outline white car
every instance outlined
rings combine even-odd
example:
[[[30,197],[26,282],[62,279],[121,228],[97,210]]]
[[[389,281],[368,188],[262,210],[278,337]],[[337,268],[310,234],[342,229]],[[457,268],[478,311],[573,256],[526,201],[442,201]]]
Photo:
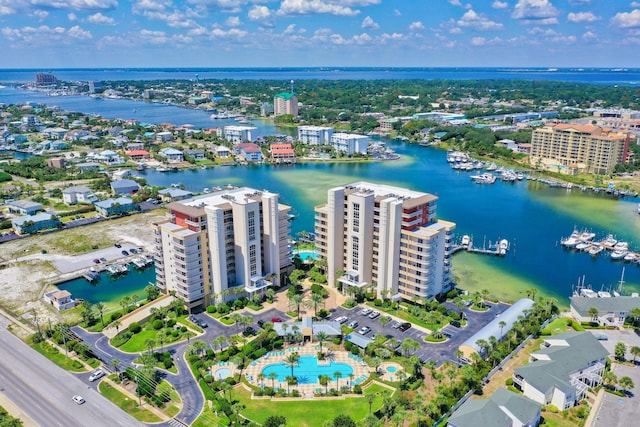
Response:
[[[81,396],[79,395],[74,395],[72,398],[75,403],[79,405],[81,405],[85,403],[85,399]]]
[[[367,326],[365,326],[358,330],[358,334],[365,335],[371,331],[371,328]]]
[[[345,316],[341,316],[339,317],[334,320],[340,324],[343,324],[347,322],[348,318]]]
[[[367,316],[371,319],[374,319],[380,316],[380,312],[378,311],[374,311],[372,312]]]
[[[353,321],[348,324],[349,329],[350,328],[353,329],[357,328],[358,324],[358,321],[354,321],[356,320]]]
[[[92,373],[89,377],[89,381],[92,382],[105,376],[105,372],[101,369],[98,369]]]
[[[365,316],[372,312],[372,309],[370,308],[364,308],[358,313],[361,315]]]

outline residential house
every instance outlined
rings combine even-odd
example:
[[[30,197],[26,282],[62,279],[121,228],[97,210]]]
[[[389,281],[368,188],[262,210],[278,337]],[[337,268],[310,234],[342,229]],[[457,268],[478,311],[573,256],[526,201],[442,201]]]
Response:
[[[118,170],[113,172],[112,175],[113,180],[121,180],[132,176],[131,171],[132,170],[126,169],[121,169],[123,170]]]
[[[150,160],[151,158],[151,153],[145,150],[139,149],[137,150],[133,150],[126,153],[130,158],[131,160],[136,161]]]
[[[279,144],[271,144],[270,149],[273,163],[291,163],[295,162],[295,152],[290,143],[281,143]]]
[[[166,142],[172,141],[173,137],[173,136],[172,132],[166,131],[162,131],[164,132],[158,132],[155,136],[156,141],[163,143]]]
[[[105,217],[122,214],[137,210],[136,206],[131,198],[126,197],[122,197],[116,199],[112,198],[102,201],[95,203],[96,211],[101,215]]]
[[[96,202],[97,198],[89,187],[83,186],[73,186],[62,190],[63,202],[68,205],[79,203],[91,203]]]
[[[188,149],[184,151],[184,153],[190,156],[196,160],[196,161],[205,160],[206,160],[206,158],[205,153],[203,149]]]
[[[131,142],[126,145],[126,149],[129,151],[144,150],[144,143],[142,142]]]
[[[68,141],[79,141],[83,138],[89,136],[90,136],[90,132],[86,130],[82,129],[75,129],[69,131],[65,134],[64,139]]]
[[[15,200],[6,204],[8,208],[10,213],[22,215],[34,215],[39,212],[44,210],[42,204],[29,200]]]
[[[227,147],[226,146],[218,145],[213,148],[214,152],[216,156],[217,157],[225,159],[230,157],[232,154],[231,150]]]
[[[179,163],[184,162],[184,157],[182,151],[176,149],[171,147],[166,147],[159,151],[159,155],[167,159],[167,163]]]
[[[592,291],[583,293],[587,296],[572,296],[570,299],[570,308],[571,314],[578,322],[596,322],[600,325],[611,327],[618,327],[623,325],[625,320],[634,308],[640,308],[640,298],[636,296],[620,296],[613,298],[598,298],[596,292]],[[594,316],[589,313],[592,308],[597,309],[597,315]]]
[[[172,202],[187,199],[193,196],[192,192],[178,188],[173,188],[173,187],[158,191],[158,195],[159,194],[163,202]]]
[[[111,187],[115,195],[119,195],[135,193],[140,189],[140,185],[136,182],[132,180],[126,179],[123,179],[111,182]]]
[[[67,129],[58,127],[53,127],[55,128],[46,128],[41,131],[41,134],[45,137],[51,139],[62,139],[68,131]]]
[[[75,307],[75,301],[72,297],[70,292],[66,290],[58,290],[45,294],[44,299],[52,305],[59,311],[70,309]]]
[[[98,171],[101,167],[102,166],[98,163],[94,162],[86,162],[82,163],[79,163],[75,165],[80,171],[82,173],[92,171]]]
[[[125,162],[124,158],[115,152],[111,150],[105,150],[95,156],[95,153],[92,157],[97,160],[102,161],[107,164],[111,166],[115,165],[124,164]]]
[[[515,368],[513,375],[513,382],[515,387],[522,391],[525,396],[543,405],[553,404],[561,411],[571,408],[582,400],[586,398],[588,388],[597,386],[602,383],[602,375],[605,368],[606,358],[609,353],[595,337],[589,332],[568,332],[545,338],[540,349],[531,353],[528,364]]]
[[[455,411],[448,420],[447,427],[476,427],[480,426],[503,427],[536,427],[541,421],[541,404],[535,402],[528,398],[503,388],[499,388],[487,399],[468,399]]]
[[[237,154],[241,156],[248,162],[258,162],[262,161],[262,153],[260,148],[257,144],[251,143],[240,143],[234,145],[234,150]]]
[[[12,226],[17,234],[22,235],[36,232],[42,230],[56,228],[62,224],[56,215],[50,212],[40,212],[34,215],[28,215],[16,217],[12,219]]]
[[[48,167],[57,168],[61,169],[65,167],[65,159],[61,157],[57,157],[53,158],[48,158],[47,161],[47,165]]]

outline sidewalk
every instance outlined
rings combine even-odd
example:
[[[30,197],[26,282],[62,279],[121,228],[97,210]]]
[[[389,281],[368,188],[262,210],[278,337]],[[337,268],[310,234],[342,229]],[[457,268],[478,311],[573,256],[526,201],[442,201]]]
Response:
[[[0,405],[12,416],[19,419],[23,422],[24,427],[39,427],[39,425],[32,419],[10,400],[7,396],[0,392]]]

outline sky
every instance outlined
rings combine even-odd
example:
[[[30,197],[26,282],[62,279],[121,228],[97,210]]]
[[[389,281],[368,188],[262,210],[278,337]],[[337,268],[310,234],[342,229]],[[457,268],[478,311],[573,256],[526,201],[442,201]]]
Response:
[[[259,0],[0,0],[0,68],[127,67],[318,67],[326,66],[469,67],[640,67],[640,1],[622,0]]]

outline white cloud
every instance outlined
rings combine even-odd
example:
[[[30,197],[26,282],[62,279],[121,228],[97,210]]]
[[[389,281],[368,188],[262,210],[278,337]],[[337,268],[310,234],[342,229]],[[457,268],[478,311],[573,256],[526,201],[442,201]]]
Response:
[[[503,9],[508,8],[509,4],[506,2],[504,2],[497,0],[492,3],[492,8],[497,9]]]
[[[632,1],[630,5],[630,7],[636,8],[640,7],[640,1]]]
[[[6,27],[2,29],[2,34],[9,40],[15,42],[24,42],[34,46],[41,45],[48,45],[56,43],[61,43],[70,44],[78,40],[84,40],[93,38],[91,32],[84,30],[78,26],[74,26],[68,29],[60,26],[56,27],[50,27],[46,25],[42,25],[38,27],[27,26],[22,28],[14,28]]]
[[[67,16],[68,20],[72,22],[76,21],[78,19],[76,15],[73,13],[69,13]]]
[[[212,38],[237,38],[237,39],[245,37],[248,34],[247,31],[236,29],[238,28],[232,28],[227,31],[219,28],[214,28],[210,34]]]
[[[514,9],[512,17],[516,19],[531,20],[545,20],[549,23],[548,19],[557,19],[559,12],[552,4],[549,0],[519,0]]]
[[[152,44],[164,44],[168,42],[169,38],[164,31],[158,31],[142,29],[139,33],[140,38],[145,41]]]
[[[630,12],[624,12],[618,13],[611,19],[611,23],[616,26],[623,28],[635,28],[640,27],[640,9],[636,9]]]
[[[370,16],[366,16],[368,17],[365,17],[361,25],[362,28],[377,29],[381,28],[380,27]]]
[[[229,16],[225,22],[225,26],[226,25],[230,27],[237,27],[241,25],[241,22],[239,17],[237,16]]]
[[[424,24],[420,21],[415,21],[411,23],[408,28],[412,31],[417,31],[424,30],[425,28]]]
[[[591,31],[586,31],[588,32],[583,33],[582,37],[583,39],[588,41],[597,40],[598,38],[597,34]]]
[[[268,7],[264,6],[255,5],[248,11],[248,18],[252,21],[257,21],[264,22],[268,21],[271,17],[272,13]]]
[[[394,9],[393,12],[394,16],[402,16],[402,14],[398,9]]]
[[[552,29],[544,29],[540,27],[535,27],[527,31],[528,34],[535,35],[540,35],[549,37],[550,36],[555,36],[559,34],[554,30]]]
[[[381,0],[283,0],[277,13],[283,15],[302,15],[329,14],[339,16],[354,16],[360,13],[360,10],[352,8],[359,6],[368,6],[374,4],[379,4]]]
[[[482,14],[477,14],[474,10],[470,9],[463,15],[461,19],[457,21],[457,25],[464,27],[471,28],[477,30],[499,30],[503,29],[503,24],[492,21]]]
[[[32,15],[37,17],[39,21],[43,21],[49,14],[49,12],[42,10],[34,10],[32,13]]]
[[[112,18],[106,16],[99,12],[89,16],[86,20],[91,23],[95,24],[108,25],[115,25],[115,20]]]
[[[115,9],[118,5],[118,0],[30,0],[30,5],[45,8],[60,9],[87,10],[106,10]]]
[[[473,37],[471,40],[471,44],[475,46],[482,46],[486,44],[486,38],[484,37]]]
[[[69,29],[67,33],[72,37],[76,39],[91,39],[92,35],[90,31],[83,30],[83,29],[76,25],[70,28]]]
[[[599,18],[591,12],[570,12],[567,16],[567,21],[577,23],[582,22],[592,22],[598,20]]]
[[[285,30],[284,29],[283,34],[294,34],[296,31],[296,24],[289,24]]]

